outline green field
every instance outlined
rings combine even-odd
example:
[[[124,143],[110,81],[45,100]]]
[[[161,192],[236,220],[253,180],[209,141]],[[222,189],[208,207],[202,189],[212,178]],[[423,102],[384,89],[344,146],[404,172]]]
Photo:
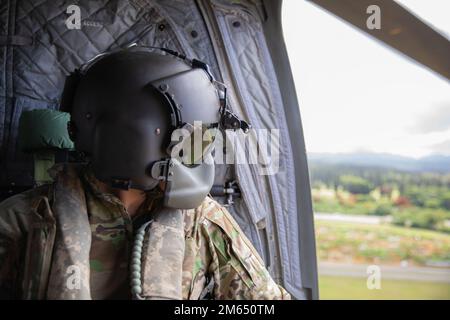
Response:
[[[352,264],[373,264],[400,265],[400,261],[408,261],[411,265],[423,266],[432,261],[450,261],[450,235],[434,231],[411,228],[398,227],[390,225],[368,225],[356,223],[329,221],[315,221],[316,237],[319,261]],[[368,290],[366,284],[366,278],[331,276],[319,276],[319,294],[321,299],[450,299],[450,284],[446,283],[382,279],[381,290]]]
[[[450,300],[450,284],[445,284],[433,282],[408,281],[394,280],[382,280],[381,287],[379,290],[371,290],[367,289],[365,278],[342,277],[332,276],[319,276],[319,291],[320,299],[331,299],[348,300],[365,299],[369,300],[376,299],[403,299],[407,300],[424,299],[439,299]]]

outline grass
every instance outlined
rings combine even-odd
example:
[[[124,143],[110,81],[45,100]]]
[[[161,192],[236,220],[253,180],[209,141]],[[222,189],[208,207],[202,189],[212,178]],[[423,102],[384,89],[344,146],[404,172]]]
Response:
[[[332,200],[323,201],[316,200],[314,203],[314,211],[316,212],[329,213],[333,213],[338,212],[343,214],[364,215],[370,215],[375,210],[377,206],[376,202],[372,201],[361,202],[357,202],[351,205],[346,205],[342,204],[337,201],[330,201]]]
[[[407,261],[411,264],[421,266],[425,265],[431,261],[450,261],[450,234],[428,230],[395,226],[387,224],[374,225],[346,222],[315,220],[317,253],[320,261],[328,261],[351,264],[358,263],[370,264],[399,265],[401,261]],[[407,300],[422,299],[441,299],[450,300],[450,284],[444,283],[419,281],[382,279],[380,290],[368,290],[366,284],[366,278],[331,276],[319,276],[319,293],[321,299],[365,299],[369,300],[376,299],[403,299]]]
[[[319,276],[319,293],[321,299],[355,300],[364,299],[368,300],[381,299],[390,300],[394,299],[407,300],[421,300],[423,299],[450,300],[450,285],[441,283],[431,282],[392,280],[382,280],[380,290],[371,290],[367,289],[365,278],[344,277],[330,276]]]

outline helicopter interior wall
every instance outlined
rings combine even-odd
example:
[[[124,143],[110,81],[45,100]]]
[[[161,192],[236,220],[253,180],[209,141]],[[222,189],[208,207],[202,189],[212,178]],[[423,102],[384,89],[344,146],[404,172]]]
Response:
[[[285,112],[277,78],[266,41],[263,26],[268,14],[264,10],[262,1],[252,0],[241,1],[221,0],[174,0],[170,1],[154,0],[119,0],[77,1],[76,5],[81,9],[81,29],[68,29],[67,22],[72,16],[66,9],[75,2],[64,0],[5,0],[0,3],[0,124],[1,161],[0,186],[31,186],[33,182],[33,168],[32,157],[17,150],[17,131],[21,111],[39,108],[58,109],[65,76],[80,65],[100,53],[136,42],[142,45],[164,47],[179,51],[208,63],[215,77],[226,83],[230,91],[230,103],[234,110],[257,129],[279,129],[280,160],[276,174],[261,175],[257,166],[245,164],[233,165],[218,165],[215,184],[223,184],[227,181],[237,180],[243,197],[235,200],[228,208],[257,249],[264,258],[272,275],[298,299],[307,298],[302,282],[299,239],[300,225],[298,214],[294,160]]]

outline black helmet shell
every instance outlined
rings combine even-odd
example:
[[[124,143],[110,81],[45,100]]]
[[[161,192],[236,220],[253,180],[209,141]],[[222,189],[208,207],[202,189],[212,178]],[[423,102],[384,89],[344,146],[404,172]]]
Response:
[[[219,123],[220,98],[216,88],[204,70],[192,67],[185,61],[173,56],[134,48],[125,50],[107,55],[94,62],[82,75],[74,92],[71,107],[71,127],[75,148],[88,156],[92,163],[94,173],[98,179],[115,186],[147,190],[155,187],[158,181],[151,177],[150,170],[154,162],[170,157],[167,151],[172,131],[186,123],[200,121],[205,124]]]

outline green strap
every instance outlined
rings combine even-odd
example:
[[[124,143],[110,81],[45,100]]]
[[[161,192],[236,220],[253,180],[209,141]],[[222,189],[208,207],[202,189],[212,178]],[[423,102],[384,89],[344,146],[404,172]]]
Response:
[[[52,182],[52,179],[47,171],[55,164],[55,155],[54,151],[45,150],[47,151],[41,151],[34,153],[34,177],[36,185],[38,186]]]

